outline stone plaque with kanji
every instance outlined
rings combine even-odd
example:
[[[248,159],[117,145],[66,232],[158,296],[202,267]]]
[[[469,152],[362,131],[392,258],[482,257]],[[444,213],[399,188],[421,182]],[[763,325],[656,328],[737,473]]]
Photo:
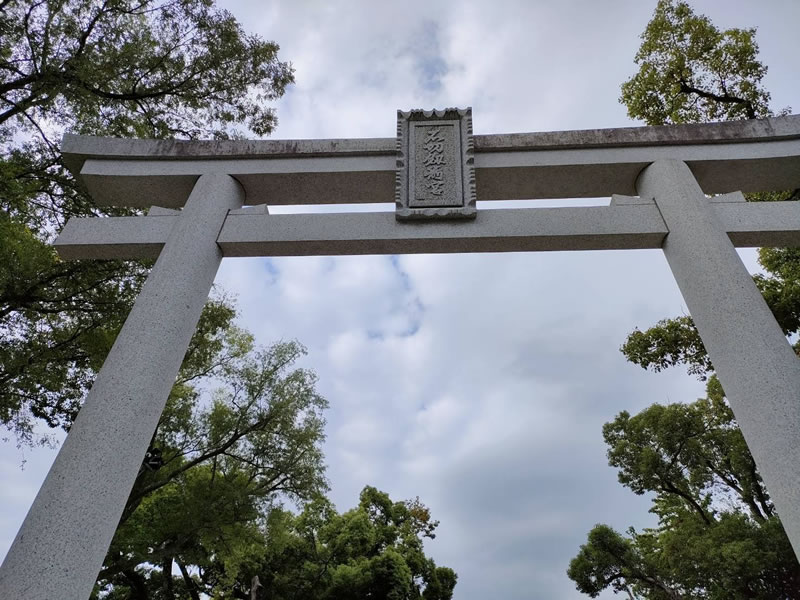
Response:
[[[471,108],[463,109],[452,108],[441,110],[426,110],[398,111],[398,144],[396,186],[396,215],[399,220],[434,219],[467,219],[476,217],[476,203]]]

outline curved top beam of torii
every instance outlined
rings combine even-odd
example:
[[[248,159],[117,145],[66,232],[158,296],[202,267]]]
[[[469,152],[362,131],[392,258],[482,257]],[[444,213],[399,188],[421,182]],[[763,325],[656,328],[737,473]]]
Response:
[[[717,123],[533,133],[478,135],[473,136],[477,200],[608,197],[614,194],[635,195],[635,179],[646,166],[662,157],[686,161],[706,194],[800,188],[800,114],[763,119]],[[244,187],[247,204],[295,205],[322,204],[390,203],[394,201],[397,146],[396,138],[375,138],[328,140],[236,140],[210,141],[138,140],[65,135],[61,149],[66,164],[84,183],[99,204],[145,207],[155,204],[170,208],[182,207],[199,175],[219,171],[234,176]]]

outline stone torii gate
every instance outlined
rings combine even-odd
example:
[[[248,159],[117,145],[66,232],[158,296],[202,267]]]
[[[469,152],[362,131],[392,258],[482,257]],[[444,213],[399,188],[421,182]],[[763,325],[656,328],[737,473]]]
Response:
[[[278,141],[154,141],[65,136],[62,147],[66,162],[99,204],[153,208],[142,217],[71,219],[54,244],[63,259],[159,257],[0,569],[0,597],[18,600],[87,599],[92,588],[222,258],[241,256],[331,255],[662,248],[722,383],[796,553],[800,556],[800,363],[735,251],[735,247],[800,246],[800,202],[745,203],[741,192],[800,188],[800,116],[715,124],[473,136],[470,109],[398,113],[398,138],[381,139]],[[518,209],[479,211],[475,201],[613,196],[610,206]],[[396,212],[269,215],[266,205],[339,204],[385,202],[396,201]]]

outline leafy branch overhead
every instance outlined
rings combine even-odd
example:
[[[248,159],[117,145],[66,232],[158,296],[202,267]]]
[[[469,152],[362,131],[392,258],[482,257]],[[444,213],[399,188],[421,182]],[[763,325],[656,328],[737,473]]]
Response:
[[[659,0],[654,16],[641,36],[642,44],[634,59],[640,70],[622,86],[621,102],[627,106],[629,117],[642,120],[649,125],[687,123],[720,120],[747,119],[768,116],[770,95],[760,84],[768,69],[757,59],[758,47],[755,41],[755,29],[732,29],[721,31],[705,15],[696,15],[685,1]]]
[[[299,503],[318,496],[327,490],[321,446],[324,439],[324,411],[328,403],[315,391],[316,378],[312,371],[293,367],[305,350],[296,342],[283,342],[261,350],[253,348],[251,336],[231,327],[211,371],[221,385],[213,394],[193,386],[198,370],[185,368],[171,394],[152,441],[162,459],[154,469],[143,466],[131,492],[99,578],[96,597],[175,598],[180,585],[210,594],[223,594],[234,585],[241,565],[264,553],[261,526],[266,514],[287,499]],[[207,573],[214,570],[214,580],[196,581],[189,573]],[[164,577],[164,573],[171,573],[173,565],[183,573],[179,578]],[[169,595],[161,596],[164,586],[173,588]],[[208,363],[204,360],[201,373],[205,375]]]
[[[620,349],[629,361],[642,367],[658,372],[672,366],[685,365],[689,373],[705,380],[714,369],[695,326],[690,316],[681,316],[663,320],[643,330],[633,330]],[[766,273],[754,275],[754,281],[764,297],[778,323],[786,335],[794,335],[800,332],[800,248],[760,248],[759,261]],[[795,341],[794,346],[796,352],[800,355],[800,341]],[[786,193],[778,196],[784,198]]]
[[[7,1],[0,24],[3,42],[0,57],[0,125],[11,126],[15,123],[47,129],[48,125],[75,128],[76,132],[135,137],[189,137],[229,135],[231,126],[243,124],[259,136],[270,132],[276,124],[274,110],[267,102],[280,97],[294,76],[290,65],[277,60],[278,45],[245,33],[231,14],[214,6],[212,2],[167,0],[53,0],[34,2]]]

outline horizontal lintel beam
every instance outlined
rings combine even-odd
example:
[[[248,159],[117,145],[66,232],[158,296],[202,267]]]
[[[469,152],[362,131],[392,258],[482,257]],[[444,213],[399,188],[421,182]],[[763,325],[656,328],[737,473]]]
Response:
[[[654,206],[629,206],[486,210],[473,222],[446,221],[426,223],[397,222],[393,213],[346,213],[242,216],[232,215],[223,226],[217,241],[226,256],[265,256],[396,254],[497,252],[560,250],[586,250],[659,247],[667,230]]]
[[[606,197],[615,194],[635,194],[635,182],[639,173],[652,162],[667,157],[688,163],[705,193],[748,192],[800,188],[800,139],[762,142],[692,145],[495,151],[475,154],[476,189],[478,201],[525,199]],[[370,155],[362,157],[350,156],[167,161],[154,159],[147,160],[87,159],[80,174],[93,197],[100,204],[144,207],[154,205],[177,207],[183,204],[198,177],[204,173],[221,172],[234,176],[244,186],[247,204],[291,205],[328,204],[393,203],[395,191],[395,157],[391,155]]]
[[[53,244],[62,259],[68,260],[83,259],[126,259],[157,258],[167,239],[178,217],[174,216],[143,216],[139,217],[104,217],[70,218]]]
[[[251,213],[229,213],[218,238],[224,256],[285,256],[489,252],[660,248],[668,231],[655,205],[650,202],[596,207],[543,208],[483,210],[474,222],[397,223],[393,213],[339,213],[275,215]],[[55,242],[59,254],[66,259],[152,258],[158,255],[177,216],[71,219]],[[714,207],[735,247],[772,246],[800,246],[800,202],[771,203],[715,203]]]

